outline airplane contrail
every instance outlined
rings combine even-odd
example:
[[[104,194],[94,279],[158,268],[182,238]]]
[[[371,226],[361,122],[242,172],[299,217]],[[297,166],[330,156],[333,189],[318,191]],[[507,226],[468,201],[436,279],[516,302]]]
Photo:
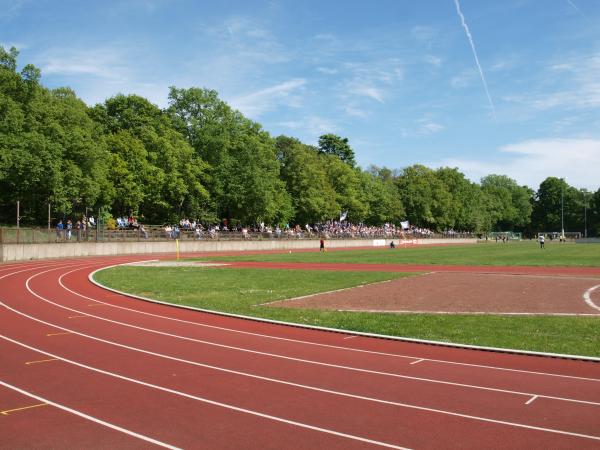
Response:
[[[473,39],[460,8],[459,0],[455,0],[456,9],[471,46],[475,61],[478,68],[483,85],[489,102],[491,107],[494,119],[496,119],[496,113],[494,104],[490,95],[486,81],[477,55]]]
[[[580,9],[580,8],[576,6],[574,2],[570,0],[566,0],[583,18],[587,20],[587,18]]]

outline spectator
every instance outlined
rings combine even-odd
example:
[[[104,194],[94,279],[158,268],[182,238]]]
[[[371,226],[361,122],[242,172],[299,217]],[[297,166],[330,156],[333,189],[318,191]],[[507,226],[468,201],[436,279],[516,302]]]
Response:
[[[69,219],[67,220],[66,233],[66,239],[69,240],[71,239],[72,230],[73,226],[71,220]]]
[[[63,239],[64,227],[62,220],[59,220],[59,221],[56,226],[56,240],[58,241]]]

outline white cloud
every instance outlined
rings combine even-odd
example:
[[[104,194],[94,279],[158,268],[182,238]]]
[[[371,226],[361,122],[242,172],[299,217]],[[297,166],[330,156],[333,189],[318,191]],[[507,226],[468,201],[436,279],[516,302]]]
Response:
[[[314,115],[312,116],[308,116],[298,120],[280,122],[279,125],[299,133],[301,138],[307,142],[317,142],[318,137],[327,133],[335,133],[338,128],[336,124],[329,119]]]
[[[384,104],[384,96],[382,90],[373,86],[367,85],[361,85],[357,83],[351,86],[351,90],[354,94],[359,95],[370,98]]]
[[[527,105],[538,110],[547,110],[557,108],[562,108],[570,110],[596,108],[600,107],[600,81],[597,75],[600,71],[600,51],[590,55],[582,55],[557,62],[549,64],[543,78],[536,83],[545,89],[524,94],[508,96],[506,100]]]
[[[301,104],[302,100],[298,93],[306,83],[305,79],[300,78],[296,79],[292,79],[264,89],[232,99],[230,102],[233,107],[239,110],[246,115],[253,117],[259,116],[263,113],[274,109],[282,104],[288,107],[297,107]]]
[[[2,2],[0,9],[0,21],[10,21],[18,16],[25,5],[31,1],[27,0],[13,0],[8,2]]]
[[[497,152],[501,161],[493,163],[482,162],[477,160],[455,159],[447,159],[432,165],[458,167],[472,180],[477,181],[484,176],[491,174],[504,174],[516,180],[519,184],[528,186],[536,190],[543,180],[551,176],[565,179],[569,184],[578,188],[586,188],[594,191],[600,188],[600,140],[588,139],[539,139],[525,141],[500,147]]]
[[[28,48],[28,45],[21,42],[4,42],[0,41],[0,47],[3,47],[7,52],[10,48],[14,47],[19,51],[23,50]]]
[[[405,128],[401,130],[401,134],[403,138],[413,138],[424,137],[432,135],[440,132],[446,129],[444,126],[431,120],[428,118],[423,118],[416,121],[410,129]]]
[[[450,79],[450,84],[452,88],[457,89],[462,89],[470,86],[472,82],[476,79],[476,75],[475,71],[471,70],[467,70],[455,76]]]
[[[345,110],[349,115],[357,117],[365,117],[369,114],[368,110],[369,102],[374,101],[383,104],[396,84],[403,80],[404,72],[399,60],[392,58],[379,61],[371,61],[362,63],[348,62],[342,65],[344,77],[339,80],[336,88]]]
[[[411,37],[418,42],[425,45],[429,48],[431,47],[439,32],[434,28],[427,26],[414,26],[410,32]]]
[[[52,49],[39,56],[41,69],[43,74],[54,75],[90,75],[102,78],[111,79],[121,79],[126,78],[129,71],[120,52],[110,48],[97,48],[99,49],[71,50],[62,49],[58,50]]]
[[[425,62],[435,67],[439,67],[443,64],[443,59],[434,55],[426,55],[424,58]]]
[[[325,67],[317,67],[316,70],[321,73],[328,75],[333,75],[338,73],[339,72],[338,69],[331,68]]]
[[[356,106],[356,105],[349,104],[344,107],[344,111],[347,115],[363,119],[369,117],[370,113],[367,111],[361,108]]]
[[[492,63],[489,69],[490,72],[498,72],[507,71],[513,69],[519,65],[520,58],[515,55],[510,56],[504,56],[500,59],[498,59]]]

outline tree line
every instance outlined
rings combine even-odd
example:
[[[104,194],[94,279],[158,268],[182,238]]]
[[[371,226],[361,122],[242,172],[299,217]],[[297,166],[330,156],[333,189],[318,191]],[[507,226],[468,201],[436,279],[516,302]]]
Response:
[[[14,223],[16,201],[20,201],[22,223],[33,225],[46,223],[48,203],[57,218],[80,214],[87,208],[115,216],[134,214],[148,223],[160,224],[190,217],[211,224],[227,218],[230,223],[310,224],[338,218],[343,210],[351,222],[373,225],[407,220],[414,225],[440,231],[449,229],[478,232],[513,230],[533,234],[538,230],[559,231],[563,220],[566,230],[582,232],[587,221],[587,229],[600,234],[600,189],[591,193],[568,185],[564,179],[549,177],[535,191],[506,176],[490,174],[477,183],[469,181],[457,168],[432,169],[419,164],[401,169],[371,166],[366,169],[357,166],[349,140],[333,134],[321,135],[317,147],[288,136],[272,137],[260,124],[249,119],[220,99],[216,91],[202,88],[170,88],[168,108],[162,109],[138,95],[118,95],[89,108],[70,88],[49,89],[40,84],[41,70],[30,64],[17,68],[18,50],[0,48],[0,223]]]

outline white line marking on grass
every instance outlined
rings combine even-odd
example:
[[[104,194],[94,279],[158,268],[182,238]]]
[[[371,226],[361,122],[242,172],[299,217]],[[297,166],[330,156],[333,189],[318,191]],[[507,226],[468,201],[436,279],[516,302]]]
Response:
[[[538,396],[536,395],[532,396],[525,404],[525,405],[529,405],[530,404],[538,398]]]
[[[376,313],[399,314],[428,314],[451,315],[455,314],[468,315],[496,315],[519,316],[594,316],[592,317],[600,316],[600,313],[566,313],[522,312],[510,312],[488,311],[442,311],[420,310],[395,310],[373,309],[338,309],[335,311],[344,312],[357,312]]]
[[[284,341],[354,352],[406,359],[419,359],[432,362],[478,368],[489,370],[494,370],[570,379],[600,382],[600,379],[534,371],[460,362],[427,358],[422,358],[392,353],[373,351],[313,342],[256,333],[184,320],[156,314],[103,302],[74,291],[65,286],[62,282],[63,277],[73,272],[84,269],[80,267],[64,274],[59,277],[59,284],[66,290],[80,297],[90,300],[96,301],[100,304],[141,314],[202,327],[264,338]],[[103,286],[93,279],[93,275],[98,271],[117,266],[110,266],[94,271],[88,275],[89,281],[101,288],[130,298],[142,300],[152,303],[201,312],[254,320],[282,324],[289,327],[290,323],[258,319],[250,317],[212,311],[199,308],[183,306],[138,296]],[[357,336],[374,337],[367,333],[362,334],[357,332]],[[347,330],[329,329],[326,331],[347,332]],[[380,338],[383,336],[375,336]]]
[[[28,345],[4,336],[0,335],[1,338],[15,344],[42,354],[59,359],[67,363],[92,371],[143,386],[220,407],[272,420],[334,435],[390,448],[404,450],[408,449],[383,442],[368,439],[294,421],[223,403],[164,387],[138,380],[73,361]],[[380,400],[380,402],[401,407],[474,420],[532,430],[548,432],[556,434],[572,436],[600,441],[600,436],[589,435],[578,433],[517,423],[452,412],[446,410],[424,407],[410,404]],[[361,397],[348,394],[347,395],[357,398]]]
[[[266,306],[278,303],[282,303],[289,302],[296,300],[300,300],[317,296],[330,294],[342,292],[354,289],[362,288],[366,287],[391,282],[397,279],[389,279],[391,280],[386,280],[363,284],[355,286],[327,291],[314,293],[296,297],[279,300],[272,301],[264,303],[258,304],[258,306]]]
[[[334,364],[288,356],[217,343],[209,341],[168,333],[89,314],[87,314],[91,317],[107,322],[159,335],[196,343],[252,354],[276,358],[300,363],[364,373],[425,382],[462,387],[466,388],[520,395],[530,396],[535,394],[500,389],[483,386],[458,383],[421,377],[417,377],[354,367]],[[30,277],[26,282],[26,287],[31,294],[45,302],[56,306],[60,308],[80,313],[78,310],[61,305],[43,297],[32,290],[29,284],[32,279],[46,272],[41,272]],[[543,395],[546,398],[551,398],[555,400],[579,403],[591,404],[600,406],[600,403],[574,399],[550,396]],[[24,314],[0,302],[0,305],[4,305],[7,308],[22,315]],[[56,328],[67,330],[68,329],[55,325]],[[73,332],[76,334],[88,336],[81,333]]]
[[[401,450],[411,450],[407,448],[384,442],[348,434],[295,421],[216,401],[139,380],[84,364],[55,355],[4,336],[0,335],[1,338],[15,344],[39,353],[59,359],[64,362],[74,365],[78,367],[139,385],[189,399],[235,411],[294,426],[336,436],[389,448]],[[84,414],[33,395],[0,381],[0,383],[9,387],[39,400],[102,424],[126,433],[128,431],[98,420]],[[578,437],[585,437],[600,440],[600,437],[596,437],[584,435],[578,435]],[[575,435],[569,432],[553,431],[562,434]],[[163,444],[146,437],[146,440],[160,444]],[[141,434],[135,437],[145,438]],[[168,448],[177,448],[168,446]]]
[[[141,434],[129,430],[94,417],[79,411],[51,401],[47,399],[29,392],[0,380],[0,385],[26,396],[34,399],[85,419],[120,432],[139,439],[159,446],[164,448],[168,448],[174,450],[179,450],[179,448],[165,443]]]
[[[310,342],[259,334],[219,327],[176,319],[135,310],[97,301],[101,304],[128,310],[147,315],[159,317],[163,317],[170,320],[188,323],[196,325],[251,335],[261,336],[267,338],[300,343],[357,352],[402,358],[415,359],[415,357],[388,353],[370,351]],[[588,381],[600,381],[599,379],[532,371],[491,366],[465,363],[443,360],[424,358],[423,360],[445,364],[449,364],[487,369],[530,374]],[[64,288],[78,296],[92,300],[91,298],[75,292],[67,288],[61,284]],[[54,266],[54,268],[41,273],[43,273],[63,267],[61,266]],[[169,304],[164,302],[154,301],[150,299],[143,299],[159,303]],[[93,281],[93,276],[94,272],[89,275],[90,280]],[[83,269],[80,267],[68,273]],[[23,270],[5,276],[11,275],[25,271]],[[119,292],[122,295],[128,296],[128,294]],[[108,288],[105,289],[117,292]],[[2,304],[7,308],[9,306]],[[49,266],[41,266],[44,268]],[[61,276],[59,281],[63,278]],[[131,297],[136,297],[129,295]]]
[[[600,285],[595,285],[587,290],[583,295],[583,297],[586,303],[591,307],[595,309],[600,311],[600,306],[596,305],[592,299],[591,300],[591,295],[593,291],[594,291],[600,287]]]

